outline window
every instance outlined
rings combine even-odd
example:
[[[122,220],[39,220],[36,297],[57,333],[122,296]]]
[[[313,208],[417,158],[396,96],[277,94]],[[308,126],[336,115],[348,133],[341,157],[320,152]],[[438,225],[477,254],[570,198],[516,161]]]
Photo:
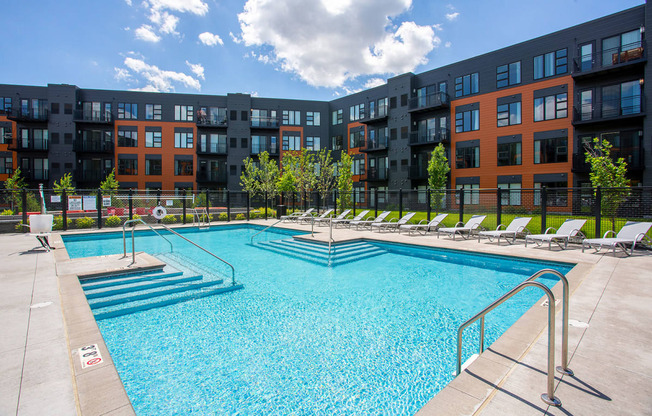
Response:
[[[353,175],[364,175],[365,173],[365,159],[353,159],[352,164],[351,171]]]
[[[33,161],[34,168],[33,175],[34,180],[49,180],[49,162],[47,158],[34,158]]]
[[[175,159],[175,164],[174,168],[175,176],[189,176],[193,175],[193,159],[187,160]]]
[[[320,137],[308,136],[305,141],[305,147],[307,150],[318,151],[320,150]]]
[[[474,131],[479,130],[479,110],[470,110],[468,111],[456,112],[456,123],[455,121],[456,129],[456,133],[459,133],[469,131]]]
[[[497,67],[497,88],[501,88],[522,83],[521,82],[521,61],[517,62],[511,63],[510,64]]]
[[[534,121],[541,121],[568,117],[567,116],[567,93],[560,93],[562,94],[551,95],[534,99]]]
[[[50,110],[52,114],[59,114],[60,110],[60,104],[58,103],[51,103],[51,108]]]
[[[509,166],[520,165],[522,164],[521,157],[521,142],[502,143],[498,143],[497,148],[497,166]]]
[[[159,131],[146,131],[146,140],[145,147],[149,147],[160,148],[162,144],[162,133]]]
[[[265,136],[252,135],[251,138],[251,153],[254,154],[258,154],[263,152],[267,150],[267,137]]]
[[[568,206],[568,189],[558,189],[561,188],[567,188],[569,182],[565,181],[554,181],[538,182],[535,174],[534,188],[537,189],[534,193],[533,197],[535,206],[541,206],[541,192],[537,190],[543,187],[552,188],[547,190],[547,202],[546,206]]]
[[[351,149],[359,147],[364,147],[365,141],[365,133],[364,129],[360,129],[362,130],[352,131],[350,134],[350,142],[349,149]]]
[[[49,135],[47,129],[32,129],[32,148],[36,150],[47,150],[48,148]],[[23,133],[28,129],[23,129]],[[29,147],[29,142],[27,146],[24,147]]]
[[[12,138],[11,129],[8,127],[4,127],[0,126],[0,144],[6,144],[10,142]]]
[[[339,135],[335,136],[331,136],[331,149],[334,150],[343,150],[343,136]]]
[[[639,114],[641,111],[641,86],[639,80],[608,86],[602,87],[602,118],[615,117],[623,115]]]
[[[386,97],[373,101],[369,101],[369,117],[373,119],[374,118],[381,118],[387,116],[388,99]]]
[[[568,162],[568,158],[567,137],[559,137],[557,138],[551,138],[536,140],[534,142],[534,163],[536,164]]]
[[[161,159],[147,159],[145,160],[146,164],[146,170],[145,174],[148,175],[161,175],[162,173],[162,163]]]
[[[464,189],[464,205],[478,205],[480,202],[479,184],[467,184],[461,185],[460,184],[456,185],[456,190]],[[459,196],[456,196],[456,201],[459,205]]]
[[[603,39],[602,42],[602,66],[609,66],[632,60],[641,58],[643,55],[641,41],[641,29],[638,29],[618,35]]]
[[[456,169],[472,168],[480,167],[480,152],[479,143],[476,139],[471,141],[461,142],[456,143]]]
[[[478,93],[479,89],[479,73],[473,73],[471,74],[462,76],[455,79],[455,96],[459,97],[468,95]]]
[[[137,130],[126,130],[118,129],[118,147],[137,147],[138,145],[137,134]]]
[[[137,113],[138,115],[137,107],[137,103],[126,103],[120,102],[122,103],[118,103],[118,119],[137,119]]]
[[[282,124],[285,125],[300,125],[301,123],[300,111],[287,110],[283,110],[282,115]]]
[[[448,119],[446,116],[437,118],[435,117],[417,121],[417,132],[412,133],[411,143],[428,143],[447,140],[448,134],[447,126]]]
[[[175,131],[174,136],[175,134],[175,148],[193,148],[193,132],[179,132]]]
[[[539,79],[567,73],[568,71],[567,49],[566,48],[547,53],[543,55],[534,56],[534,79]]]
[[[275,127],[278,125],[277,114],[276,110],[269,110],[251,109],[251,127]]]
[[[498,183],[497,187],[502,190],[501,195],[501,203],[503,206],[514,205],[521,205],[521,183]]]
[[[306,125],[309,126],[320,126],[320,112],[306,112]]]
[[[199,148],[200,152],[204,153],[219,154],[227,154],[227,138],[225,134],[200,134]]]
[[[174,105],[174,116],[176,121],[187,121],[192,122],[194,114],[193,115],[194,110],[194,106],[190,105]]]
[[[287,150],[291,151],[296,150],[301,150],[301,137],[299,134],[290,132],[284,132],[282,140],[282,150]]]
[[[0,111],[7,113],[11,113],[12,109],[12,98],[10,97],[0,97]]]
[[[343,110],[341,109],[337,110],[332,112],[332,125],[338,125],[343,123]]]
[[[0,156],[0,174],[9,174],[9,175],[13,174],[13,162],[12,157],[11,155],[7,156],[2,155],[4,156]]]
[[[116,172],[120,175],[137,175],[137,159],[128,159],[118,157],[118,172]]]
[[[497,106],[497,126],[500,127],[521,124],[521,102],[515,102],[513,103],[505,104]]]
[[[160,104],[146,104],[146,120],[161,120],[162,110],[162,105]]]

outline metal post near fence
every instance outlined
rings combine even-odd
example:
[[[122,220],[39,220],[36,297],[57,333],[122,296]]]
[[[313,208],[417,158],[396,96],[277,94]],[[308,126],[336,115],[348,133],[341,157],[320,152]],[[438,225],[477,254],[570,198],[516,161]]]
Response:
[[[430,189],[428,188],[426,188],[426,194],[427,214],[427,221],[430,222],[431,218],[431,198]]]
[[[67,229],[67,217],[68,199],[66,189],[63,189],[62,194],[62,227],[65,232]]]
[[[250,198],[249,191],[246,191],[246,218],[248,222],[250,219]]]
[[[316,196],[317,200],[317,214],[321,213],[320,212],[321,200],[321,196],[318,191]]]
[[[182,217],[182,222],[185,226],[186,222],[186,204],[187,190],[184,189],[183,191],[182,206],[182,213],[183,219]]]
[[[21,193],[22,199],[22,208],[22,224],[27,224],[28,220],[27,211],[27,192],[25,188],[23,188]],[[21,227],[23,232],[27,232],[29,230],[25,227]]]
[[[374,208],[375,212],[374,217],[377,217],[378,215],[379,197],[380,192],[385,192],[386,194],[386,191],[382,191],[378,192],[377,190],[376,195],[376,197],[374,203],[375,201]],[[386,195],[385,196],[386,198]]]
[[[547,228],[547,193],[547,189],[544,185],[541,189],[541,199],[540,203],[541,207],[541,233],[545,233],[545,231]]]
[[[102,201],[102,192],[101,188],[98,188],[97,193],[97,199],[96,203],[97,213],[97,218],[98,228],[101,229],[102,227],[102,210],[103,206]]]
[[[497,188],[496,198],[497,216],[497,222],[496,226],[502,224],[502,199],[501,188]],[[508,189],[508,196],[510,191]]]
[[[602,220],[601,216],[602,194],[602,187],[598,186],[595,193],[595,238],[601,238],[601,220]]]
[[[227,188],[226,192],[227,210],[227,222],[230,222],[231,214],[231,205],[230,196],[230,192]]]
[[[210,196],[208,188],[206,191],[205,189],[205,199],[206,199],[205,203],[207,219],[207,222],[210,223]]]
[[[357,202],[356,193],[356,188],[353,188],[352,191],[352,200],[353,214],[355,218],[356,212],[356,200]]]
[[[132,220],[133,218],[133,189],[131,188],[129,189],[128,198],[128,202],[129,216],[129,220]]]
[[[464,209],[465,189],[463,184],[462,187],[459,191],[459,222],[464,222],[463,215],[464,217]]]
[[[400,187],[398,196],[399,198],[399,217],[400,219],[403,215],[403,196],[402,187],[401,189]]]
[[[265,204],[265,220],[267,220],[268,214],[268,197],[267,192],[266,190],[264,194]]]

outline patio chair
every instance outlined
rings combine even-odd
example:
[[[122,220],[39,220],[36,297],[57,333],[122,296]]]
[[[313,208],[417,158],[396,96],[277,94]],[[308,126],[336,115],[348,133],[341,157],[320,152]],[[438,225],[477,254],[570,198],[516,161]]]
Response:
[[[394,218],[390,219],[390,221],[386,222],[376,222],[371,224],[371,230],[377,229],[379,232],[383,230],[394,231],[398,230],[400,226],[408,223],[411,218],[415,215],[415,212],[409,212],[398,220]]]
[[[499,246],[500,244],[500,238],[504,237],[509,244],[513,244],[516,240],[517,236],[520,234],[529,232],[526,227],[532,218],[530,217],[517,217],[512,220],[508,226],[501,224],[493,231],[480,231],[478,234],[478,243],[484,237],[488,238],[492,243],[495,237]],[[502,231],[501,227],[506,227]]]
[[[314,208],[311,208],[304,212],[295,212],[289,215],[285,215],[281,216],[280,221],[284,222],[288,221],[295,222],[300,218],[304,218],[308,216],[312,217],[311,213],[314,211]]]
[[[586,247],[593,248],[598,252],[604,247],[612,249],[615,257],[616,252],[616,248],[622,249],[627,256],[632,255],[637,243],[640,243],[645,240],[649,245],[652,241],[646,234],[652,226],[652,222],[634,222],[630,221],[625,224],[617,234],[612,230],[607,231],[602,238],[586,239],[582,240],[582,253]],[[628,254],[626,245],[631,245],[630,251]],[[615,237],[607,237],[611,234],[615,234]]]
[[[313,220],[320,226],[322,225],[328,225],[331,220],[334,222],[337,220],[341,220],[346,218],[346,216],[350,213],[351,209],[347,209],[341,213],[336,217],[331,219],[332,218],[324,218],[318,217]]]
[[[583,236],[580,230],[587,221],[583,219],[566,219],[558,229],[551,227],[547,228],[544,234],[534,234],[526,235],[525,240],[525,246],[527,247],[528,242],[535,242],[539,246],[548,241],[550,251],[552,242],[554,242],[562,249],[566,249],[569,239],[573,237]],[[549,232],[554,230],[556,232]]]
[[[378,223],[383,222],[386,217],[391,214],[391,211],[385,211],[380,214],[375,219],[359,220],[351,220],[350,225],[350,229],[355,225],[357,231],[360,227],[365,228],[369,226],[370,230],[373,223]]]
[[[438,215],[429,222],[426,220],[422,220],[417,224],[404,224],[399,226],[399,235],[403,231],[407,231],[410,236],[413,231],[419,233],[423,232],[423,235],[430,231],[435,230],[439,227],[441,223],[448,215],[447,213],[443,213]]]
[[[44,248],[48,251],[55,249],[49,245],[49,237],[51,233],[53,225],[53,214],[34,214],[29,217],[30,236],[31,235],[35,236],[43,248]]]
[[[363,220],[366,215],[371,211],[368,210],[364,210],[358,214],[354,217],[352,218],[334,219],[333,222],[334,226],[337,227],[340,225],[350,227],[352,221],[359,221]]]
[[[297,222],[304,222],[308,223],[317,219],[321,219],[324,220],[329,218],[327,218],[333,211],[333,209],[327,209],[329,210],[323,212],[320,216],[316,217],[312,215],[305,216],[303,217],[297,218]]]
[[[482,223],[486,217],[486,215],[473,215],[464,225],[462,222],[458,222],[455,227],[449,227],[439,228],[437,231],[437,237],[439,238],[440,233],[444,233],[450,235],[455,240],[456,235],[460,235],[462,238],[467,239],[475,232],[483,230]]]

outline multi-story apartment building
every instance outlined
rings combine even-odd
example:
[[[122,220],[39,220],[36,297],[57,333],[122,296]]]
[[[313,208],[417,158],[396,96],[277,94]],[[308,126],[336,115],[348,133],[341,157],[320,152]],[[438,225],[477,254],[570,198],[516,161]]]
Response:
[[[652,11],[647,4],[457,63],[418,74],[408,73],[388,79],[386,84],[328,102],[251,97],[243,93],[221,96],[80,89],[74,85],[22,86],[0,84],[0,182],[19,166],[29,184],[50,183],[72,170],[78,188],[95,187],[113,167],[122,186],[155,189],[238,189],[244,159],[266,150],[277,159],[287,150],[331,148],[337,161],[342,151],[353,155],[355,187],[369,190],[426,188],[428,155],[439,142],[446,146],[451,166],[450,187],[483,188],[521,188],[582,186],[588,183],[588,167],[584,161],[584,144],[595,136],[611,140],[615,154],[626,159],[633,185],[652,185],[652,127],[646,108],[646,97],[652,95],[645,37],[645,26],[652,27]]]

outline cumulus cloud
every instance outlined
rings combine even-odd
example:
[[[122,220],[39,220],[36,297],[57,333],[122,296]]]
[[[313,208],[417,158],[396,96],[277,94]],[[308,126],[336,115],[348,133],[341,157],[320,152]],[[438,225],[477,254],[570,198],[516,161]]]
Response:
[[[368,89],[376,87],[382,85],[383,85],[387,82],[384,79],[380,78],[372,78],[368,80],[367,80],[364,85],[364,89]]]
[[[208,11],[208,4],[201,0],[145,0],[142,4],[148,13],[147,18],[150,24],[144,24],[134,32],[137,39],[153,42],[157,42],[161,40],[161,35],[179,35],[176,29],[179,22],[179,17],[172,13],[187,13],[199,16],[204,16]],[[129,6],[132,0],[125,0]]]
[[[217,35],[210,32],[204,32],[200,34],[199,33],[198,37],[201,43],[208,46],[214,46],[218,44],[222,45],[224,44],[222,39]]]
[[[156,34],[153,27],[149,25],[143,25],[135,30],[135,34],[136,38],[145,41],[155,43],[160,41],[161,37]]]
[[[135,54],[129,54],[133,56],[125,57],[123,68],[114,67],[115,73],[115,78],[120,81],[129,81],[144,80],[147,84],[134,90],[156,92],[170,92],[175,90],[174,84],[180,84],[187,88],[200,91],[201,87],[199,80],[188,74],[167,70],[163,70],[156,66],[146,63],[144,59],[136,56]],[[187,62],[194,74],[199,77],[198,72],[203,76],[204,67],[199,64],[194,65]]]
[[[447,41],[444,46],[447,48],[450,48],[452,45],[453,44],[449,41]]]
[[[411,0],[321,0],[306,8],[304,0],[248,0],[238,17],[242,35],[232,37],[251,47],[265,47],[265,53],[259,56],[266,56],[283,71],[294,73],[311,85],[337,88],[358,77],[379,74],[393,74],[411,71],[417,66],[427,62],[427,56],[440,42],[432,26],[421,26],[408,20],[395,27],[390,19],[395,18],[411,7]]]
[[[154,10],[160,10],[158,11],[167,10],[183,13],[189,13],[201,16],[205,15],[208,11],[208,6],[203,0],[148,0],[150,7]]]
[[[460,13],[458,12],[450,12],[452,13],[447,13],[445,16],[448,21],[454,21],[459,17]]]
[[[186,60],[185,63],[189,66],[191,70],[198,78],[205,79],[204,71],[204,67],[200,64],[193,64]]]

